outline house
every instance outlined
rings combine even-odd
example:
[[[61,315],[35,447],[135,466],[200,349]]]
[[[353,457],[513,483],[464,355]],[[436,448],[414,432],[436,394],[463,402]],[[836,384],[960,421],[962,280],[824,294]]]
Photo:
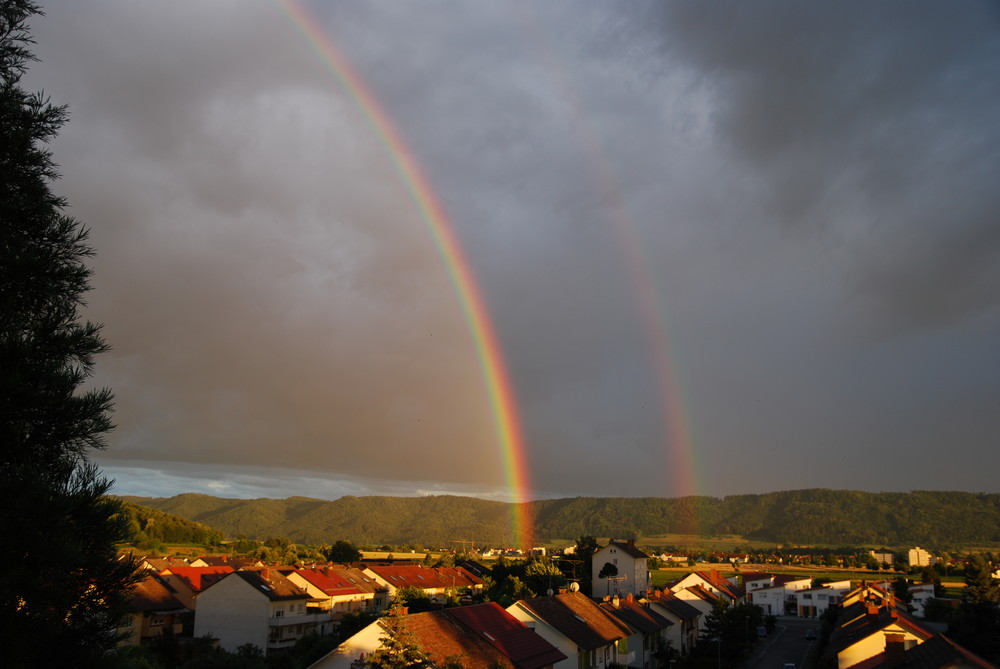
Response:
[[[310,595],[309,607],[324,611],[335,620],[346,614],[361,611],[373,613],[379,611],[376,601],[377,584],[357,569],[352,572],[349,568],[327,567],[307,569],[279,569],[291,582],[302,589]],[[366,582],[371,587],[362,587]]]
[[[807,618],[815,618],[822,615],[832,606],[838,604],[843,595],[852,590],[850,581],[840,581],[813,588],[807,588],[794,591],[793,595],[796,607],[796,616]]]
[[[890,638],[899,643],[901,649],[908,649],[929,639],[934,635],[933,631],[924,627],[894,606],[876,606],[858,602],[842,610],[841,615],[842,622],[831,634],[827,650],[828,655],[836,657],[838,669],[847,669],[885,652]]]
[[[812,585],[812,578],[802,578],[789,575],[775,575],[770,577],[770,585],[764,585],[763,579],[756,579],[750,582],[755,588],[747,593],[747,600],[760,608],[765,614],[774,615],[797,615],[798,610],[796,594],[797,591],[809,589]]]
[[[647,596],[647,600],[653,610],[674,624],[667,630],[667,638],[673,648],[684,655],[690,652],[697,642],[702,613],[699,609],[684,601],[668,590],[664,591],[656,590]]]
[[[201,592],[198,597],[199,604],[195,614],[194,636],[199,637],[207,635],[217,639],[223,649],[232,652],[243,644],[253,644],[265,652],[290,647],[304,635],[316,631],[323,619],[321,611],[315,614],[309,611],[310,595],[297,586],[275,569],[264,568],[257,570],[243,570],[231,572]]]
[[[148,556],[141,560],[140,565],[140,569],[151,571],[155,573],[159,573],[166,569],[176,566],[190,566],[188,562],[185,558],[169,556],[160,558]]]
[[[172,566],[160,572],[160,576],[164,578],[176,592],[176,596],[185,607],[192,610],[196,610],[196,599],[201,592],[235,570],[230,566],[204,567],[180,566]]]
[[[598,550],[592,557],[592,595],[598,598],[606,596],[632,594],[638,597],[644,597],[649,588],[650,579],[648,565],[648,555],[636,548],[634,540],[624,541],[611,540],[608,545]],[[601,577],[609,572],[613,575]]]
[[[691,586],[700,586],[719,596],[729,604],[739,604],[745,600],[745,592],[736,584],[722,577],[720,572],[716,569],[708,571],[694,571],[668,585],[671,591],[677,593]]]
[[[965,649],[941,634],[936,634],[925,642],[909,648],[898,637],[888,636],[885,651],[849,669],[895,669],[899,667],[925,669],[997,669],[994,665]]]
[[[464,592],[477,593],[482,591],[484,584],[482,579],[461,567],[447,568],[430,568],[417,564],[409,565],[369,565],[362,571],[365,575],[387,589],[390,600],[395,600],[397,591],[404,587],[413,587],[423,591],[434,600],[443,600],[449,592],[454,593]]]
[[[560,651],[511,615],[496,603],[483,604],[401,616],[398,624],[426,659],[435,666],[442,666],[453,661],[459,661],[465,669],[548,669],[567,658]],[[383,638],[392,633],[392,624],[389,618],[381,618],[353,636],[312,665],[309,669],[350,669],[354,664],[381,646]]]
[[[910,604],[913,614],[919,617],[924,618],[926,607],[930,600],[935,598],[935,585],[932,583],[921,583],[919,584],[910,584],[909,588],[909,592],[912,598]]]
[[[839,669],[986,669],[993,666],[945,637],[920,624],[901,609],[902,603],[883,589],[873,585],[863,584],[843,598],[836,624],[830,636],[824,662],[831,664],[835,660]]]
[[[700,615],[699,620],[699,632],[703,630],[708,620],[708,614],[711,613],[719,601],[725,602],[726,600],[714,592],[700,585],[693,585],[689,587],[672,593],[674,597],[683,601],[699,611]]]
[[[579,667],[597,669],[628,664],[631,657],[627,648],[627,639],[634,634],[632,629],[600,608],[599,604],[577,591],[552,596],[521,600],[508,607],[507,611],[514,617],[521,621],[564,654],[568,658],[555,664],[555,669],[575,669]]]
[[[665,647],[668,641],[667,630],[674,625],[670,620],[656,612],[647,604],[643,604],[634,599],[629,593],[624,598],[615,596],[598,605],[605,611],[633,630],[633,634],[626,639],[625,649],[629,666],[644,669],[653,669],[659,665],[653,654],[659,649]]]
[[[190,562],[190,566],[199,567],[221,567],[228,566],[235,570],[257,568],[265,566],[263,562],[257,558],[243,557],[235,557],[225,554],[217,555],[201,556]]]
[[[148,574],[131,589],[127,609],[128,613],[126,621],[120,626],[120,631],[126,635],[118,645],[136,645],[145,643],[165,635],[180,635],[183,628],[183,616],[191,611],[176,598],[176,592],[160,575]]]

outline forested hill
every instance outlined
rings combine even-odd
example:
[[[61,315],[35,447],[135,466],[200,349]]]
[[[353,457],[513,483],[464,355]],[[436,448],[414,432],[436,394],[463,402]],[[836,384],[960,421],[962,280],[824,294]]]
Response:
[[[125,499],[125,509],[132,528],[133,542],[139,545],[155,545],[173,543],[206,545],[219,542],[226,537],[224,532],[178,515],[130,501],[138,498]]]
[[[724,497],[644,498],[604,498],[586,497],[528,502],[539,542],[555,538],[572,539],[584,535],[627,537],[648,537],[667,534],[740,535],[745,538],[785,544],[957,546],[1000,541],[1000,494],[930,491],[878,493],[815,489]],[[197,494],[184,494],[169,498],[125,497],[130,501],[215,527],[231,535],[260,539],[283,536],[299,543],[318,544],[345,538],[357,544],[440,545],[459,539],[492,545],[511,545],[511,504],[458,496],[402,497],[345,497],[332,501],[304,498],[237,500]]]

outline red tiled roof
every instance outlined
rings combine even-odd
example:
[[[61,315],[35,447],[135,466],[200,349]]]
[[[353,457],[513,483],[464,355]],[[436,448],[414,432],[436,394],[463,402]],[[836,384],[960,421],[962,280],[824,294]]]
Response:
[[[658,592],[647,598],[658,604],[683,620],[694,621],[702,612],[690,604],[679,598],[673,593],[668,590],[662,592]]]
[[[403,625],[422,654],[428,658],[433,665],[442,666],[451,658],[460,658],[464,669],[515,669],[511,660],[484,639],[470,630],[461,626],[454,618],[444,615],[442,611],[406,615],[403,621]]]
[[[307,569],[298,569],[293,571],[329,596],[359,594],[363,593],[356,584],[352,583],[342,574],[328,567],[319,570]]]
[[[537,669],[554,664],[567,658],[564,654],[535,632],[515,618],[498,604],[492,603],[447,609],[442,612],[456,619],[462,624],[485,639],[512,661],[514,665],[520,669]]]
[[[200,592],[235,570],[231,566],[213,567],[205,567],[173,566],[161,571],[161,575],[167,573],[174,575],[190,589],[196,593]]]
[[[465,569],[459,568],[428,568],[421,565],[370,565],[368,569],[396,588],[410,586],[422,589],[463,588],[482,585],[483,581]]]

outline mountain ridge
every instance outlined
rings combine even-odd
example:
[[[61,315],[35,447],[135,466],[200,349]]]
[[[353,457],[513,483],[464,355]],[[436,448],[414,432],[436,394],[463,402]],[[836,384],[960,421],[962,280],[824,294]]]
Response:
[[[875,545],[965,545],[1000,542],[1000,494],[916,490],[904,493],[872,493],[848,490],[810,489],[721,497],[575,497],[526,502],[538,542],[574,538],[582,535],[636,537],[671,534],[730,535],[780,544]],[[168,498],[121,496],[127,500],[216,528],[232,537],[243,536],[255,539],[284,536],[297,543],[318,544],[345,538],[357,544],[442,545],[457,538],[485,545],[513,545],[513,504],[464,496],[442,495],[420,497],[346,496],[332,501],[306,497],[240,499],[224,498],[198,493],[184,493]]]

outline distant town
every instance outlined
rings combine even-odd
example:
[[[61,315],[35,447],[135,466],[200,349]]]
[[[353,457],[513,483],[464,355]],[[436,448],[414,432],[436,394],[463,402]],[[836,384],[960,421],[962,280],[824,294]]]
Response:
[[[678,552],[654,552],[630,539],[599,540],[586,534],[565,550],[477,548],[458,540],[451,549],[421,553],[367,552],[344,540],[317,549],[322,559],[276,562],[232,552],[194,556],[138,556],[145,574],[132,591],[130,612],[117,654],[161,666],[242,666],[350,669],[396,667],[563,669],[757,667],[767,649],[799,627],[808,669],[992,667],[998,633],[997,620],[969,617],[973,611],[996,611],[999,570],[992,554],[942,555],[914,546],[902,553],[878,549],[850,559],[718,552],[706,557]],[[287,546],[273,545],[273,552],[290,556]]]

